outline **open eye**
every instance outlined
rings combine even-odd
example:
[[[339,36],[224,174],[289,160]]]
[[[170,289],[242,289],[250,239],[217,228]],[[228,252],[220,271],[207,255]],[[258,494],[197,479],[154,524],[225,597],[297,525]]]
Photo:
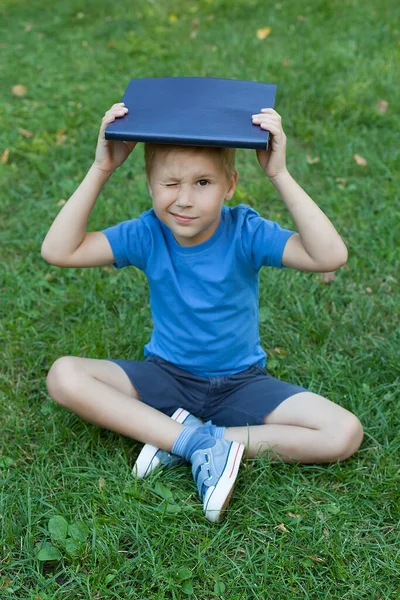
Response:
[[[210,181],[206,179],[202,179],[197,182],[199,186],[203,187],[207,186],[210,182]]]

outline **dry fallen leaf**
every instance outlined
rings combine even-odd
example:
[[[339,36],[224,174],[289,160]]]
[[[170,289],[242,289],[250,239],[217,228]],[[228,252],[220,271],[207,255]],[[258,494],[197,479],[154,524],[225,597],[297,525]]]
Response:
[[[353,157],[355,161],[359,166],[363,166],[363,167],[367,166],[367,162],[366,159],[356,154]]]
[[[289,531],[282,522],[281,524],[275,527],[275,529],[279,529],[281,531],[285,532],[289,532]]]
[[[33,25],[31,23],[27,23],[24,28],[25,33],[26,32],[30,32],[32,29]]]
[[[336,181],[338,184],[338,188],[340,189],[344,189],[347,182],[347,180],[346,178],[342,178],[338,177],[337,176]]]
[[[64,199],[60,199],[57,203],[56,205],[59,206],[61,206],[65,204],[66,202],[66,200]]]
[[[301,516],[300,514],[296,514],[289,512],[288,515],[289,517],[294,518],[300,518]]]
[[[24,86],[20,84],[18,84],[12,87],[12,94],[18,97],[23,97],[27,92],[27,88]]]
[[[9,154],[9,148],[5,149],[1,155],[0,160],[3,164],[6,164],[8,162]]]
[[[56,145],[63,145],[67,138],[66,132],[64,129],[60,129],[57,131],[56,140]]]
[[[312,497],[307,498],[309,499],[312,504],[320,504],[321,501],[314,500]]]
[[[368,288],[367,286],[366,291],[368,294],[372,294],[373,292],[373,291],[369,286]]]
[[[297,20],[302,22],[306,20],[306,19],[307,18],[302,15],[298,15],[297,18]]]
[[[266,37],[270,35],[271,31],[271,28],[269,27],[266,27],[258,29],[256,34],[258,39],[261,40],[265,39]]]
[[[109,272],[113,272],[113,269],[111,267],[105,266],[103,268],[104,271]]]
[[[2,583],[1,588],[1,589],[5,589],[8,588],[10,583],[11,583],[11,579],[9,577],[5,577]]]
[[[103,477],[100,477],[98,481],[98,486],[100,489],[104,488],[105,484],[105,481]]]
[[[336,273],[334,272],[326,272],[321,274],[321,278],[323,282],[323,283],[328,284],[333,282],[336,278]]]
[[[18,130],[21,135],[28,138],[33,136],[33,133],[25,129],[21,128],[18,129]]]
[[[288,353],[284,350],[278,347],[275,347],[274,350],[275,353],[279,355],[286,356],[287,354]]]
[[[321,563],[325,562],[325,560],[320,558],[316,556],[309,556],[309,558],[315,562]]]
[[[320,158],[318,157],[312,158],[308,153],[307,155],[307,163],[310,164],[314,164],[319,162],[320,160]]]
[[[382,114],[386,113],[386,112],[388,108],[388,102],[384,100],[379,100],[377,103],[377,105],[378,111],[382,113]]]

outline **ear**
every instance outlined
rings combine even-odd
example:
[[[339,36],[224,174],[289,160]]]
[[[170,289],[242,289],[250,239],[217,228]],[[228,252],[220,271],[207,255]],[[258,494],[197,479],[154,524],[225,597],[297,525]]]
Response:
[[[147,181],[148,191],[151,198],[153,198],[153,194],[149,180],[147,178]]]
[[[238,173],[236,169],[235,169],[230,180],[228,189],[225,196],[225,200],[227,201],[231,200],[233,196],[235,191],[238,178]]]

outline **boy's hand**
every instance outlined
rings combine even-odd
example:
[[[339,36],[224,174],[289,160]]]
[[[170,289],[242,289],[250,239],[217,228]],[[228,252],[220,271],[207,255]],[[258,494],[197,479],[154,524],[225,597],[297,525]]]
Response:
[[[260,113],[252,116],[252,124],[259,125],[262,129],[270,131],[270,137],[268,150],[256,150],[257,158],[260,165],[270,179],[272,179],[283,173],[287,172],[286,163],[286,136],[283,130],[280,116],[273,108],[263,108]]]
[[[110,174],[118,168],[126,159],[132,151],[137,142],[131,142],[108,140],[105,139],[105,130],[108,124],[112,122],[117,118],[121,118],[127,114],[128,110],[123,103],[119,103],[113,105],[105,114],[103,118],[98,138],[94,165],[100,170],[108,174]]]

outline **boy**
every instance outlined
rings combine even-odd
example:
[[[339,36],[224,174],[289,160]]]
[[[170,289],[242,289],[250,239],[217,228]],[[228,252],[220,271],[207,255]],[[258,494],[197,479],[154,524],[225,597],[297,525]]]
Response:
[[[280,194],[297,227],[297,233],[282,229],[243,204],[230,210],[223,205],[233,197],[237,179],[232,149],[148,145],[145,149],[147,178],[153,209],[132,220],[99,232],[86,233],[88,217],[105,182],[130,154],[136,143],[106,141],[104,134],[107,124],[128,113],[122,102],[113,106],[102,119],[94,163],[81,184],[57,216],[42,245],[42,256],[48,263],[64,267],[86,267],[113,264],[119,268],[131,264],[145,271],[148,278],[154,328],[150,342],[145,347],[146,361],[100,360],[63,356],[53,364],[47,379],[49,393],[57,402],[93,423],[145,443],[134,469],[139,478],[146,475],[160,462],[166,466],[189,461],[207,519],[217,522],[229,502],[245,445],[250,457],[272,448],[277,459],[308,463],[344,460],[360,447],[363,435],[361,424],[352,413],[318,395],[269,377],[264,368],[265,354],[260,345],[258,330],[258,273],[261,266],[290,267],[306,271],[333,271],[347,261],[347,249],[330,221],[295,181],[286,169],[286,139],[279,114],[271,108],[252,116],[252,122],[271,133],[269,151],[257,151],[258,162]]]

